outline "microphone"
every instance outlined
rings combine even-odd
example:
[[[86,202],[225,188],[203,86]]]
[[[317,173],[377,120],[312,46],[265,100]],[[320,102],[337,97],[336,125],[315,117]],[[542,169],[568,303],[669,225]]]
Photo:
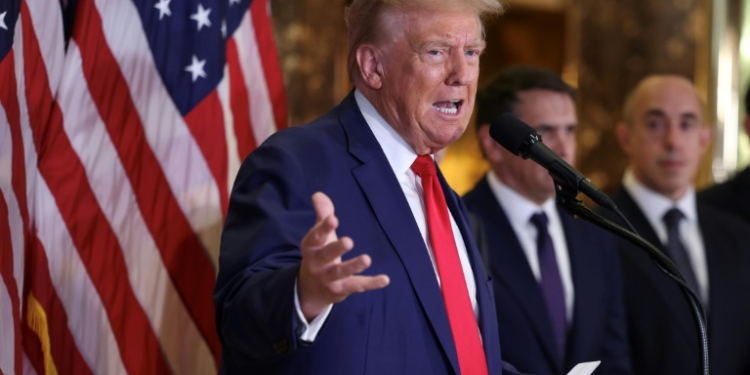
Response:
[[[577,192],[581,192],[589,197],[599,205],[612,210],[616,210],[616,206],[612,200],[585,177],[546,146],[542,141],[541,136],[525,123],[509,113],[502,113],[490,124],[490,134],[493,139],[513,154],[532,160],[546,169],[556,182],[566,184]]]

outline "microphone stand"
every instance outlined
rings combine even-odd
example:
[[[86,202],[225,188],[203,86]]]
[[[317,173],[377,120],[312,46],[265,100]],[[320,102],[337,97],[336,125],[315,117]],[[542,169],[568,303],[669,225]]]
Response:
[[[689,305],[699,336],[699,344],[701,356],[699,374],[709,375],[708,341],[704,309],[696,293],[687,286],[684,278],[671,260],[657,248],[637,234],[633,227],[615,206],[614,210],[630,226],[631,230],[626,229],[599,215],[583,205],[582,201],[577,198],[578,190],[562,176],[555,176],[551,167],[550,172],[555,182],[557,203],[569,213],[575,217],[580,217],[628,241],[643,250],[654,262],[660,270],[677,283]]]

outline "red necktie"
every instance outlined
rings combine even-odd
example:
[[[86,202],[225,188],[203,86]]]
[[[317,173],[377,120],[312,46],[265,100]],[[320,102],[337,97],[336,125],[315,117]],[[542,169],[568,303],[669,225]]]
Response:
[[[488,375],[487,363],[483,347],[480,338],[478,326],[471,304],[465,279],[452,230],[446,201],[437,175],[433,159],[427,155],[420,155],[412,165],[412,169],[421,179],[424,195],[428,225],[428,231],[441,284],[442,293],[457,352],[460,370],[462,375]]]

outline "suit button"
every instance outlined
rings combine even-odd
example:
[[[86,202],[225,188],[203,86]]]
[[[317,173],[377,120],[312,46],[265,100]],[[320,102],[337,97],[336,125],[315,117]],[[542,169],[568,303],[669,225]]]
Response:
[[[276,354],[281,354],[285,353],[288,349],[288,344],[286,338],[282,340],[273,344],[274,350]]]

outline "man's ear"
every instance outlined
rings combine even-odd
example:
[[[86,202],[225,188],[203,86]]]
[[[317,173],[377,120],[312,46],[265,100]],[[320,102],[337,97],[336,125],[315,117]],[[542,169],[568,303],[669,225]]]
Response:
[[[498,163],[502,161],[504,157],[502,146],[495,141],[491,136],[489,132],[490,127],[487,123],[478,125],[480,127],[477,133],[480,146],[487,160],[492,164]]]
[[[618,141],[620,145],[622,150],[624,151],[626,155],[631,156],[631,129],[629,125],[623,121],[620,121],[615,128],[615,134]]]
[[[372,89],[376,90],[381,88],[383,83],[383,69],[380,50],[375,46],[367,44],[363,44],[358,47],[355,53],[358,66],[362,82]]]

